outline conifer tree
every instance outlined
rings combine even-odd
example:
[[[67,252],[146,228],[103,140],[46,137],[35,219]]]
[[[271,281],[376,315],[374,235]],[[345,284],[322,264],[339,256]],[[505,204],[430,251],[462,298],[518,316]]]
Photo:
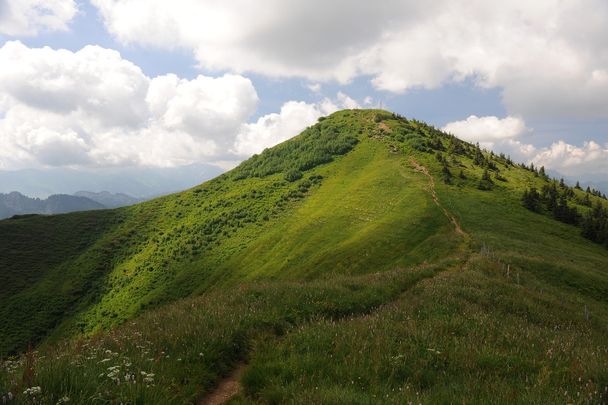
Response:
[[[445,161],[442,170],[442,175],[443,179],[446,184],[451,184],[452,182],[452,174],[449,169]]]
[[[535,212],[540,212],[540,195],[534,187],[529,190],[525,190],[522,199],[523,205],[528,209]]]

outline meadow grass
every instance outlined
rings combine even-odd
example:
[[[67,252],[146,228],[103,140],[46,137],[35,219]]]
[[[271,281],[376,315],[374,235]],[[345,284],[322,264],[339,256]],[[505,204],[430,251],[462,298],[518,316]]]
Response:
[[[235,403],[347,403],[358,404],[381,403],[603,403],[608,399],[608,376],[607,307],[600,303],[588,303],[591,316],[587,320],[578,295],[547,287],[530,277],[517,284],[513,276],[507,277],[502,265],[491,259],[475,255],[465,264],[422,281],[395,301],[370,314],[338,320],[325,320],[301,326],[283,337],[257,340],[251,361],[242,379],[245,390]]]
[[[55,345],[44,346],[23,356],[3,362],[0,369],[0,396],[12,393],[18,403],[55,403],[65,396],[75,403],[191,403],[207,393],[221,376],[228,373],[237,362],[247,360],[254,341],[259,338],[283,336],[301,325],[325,320],[335,320],[368,313],[379,306],[390,301],[418,282],[443,270],[446,264],[439,264],[361,276],[338,276],[324,281],[294,282],[285,281],[257,282],[215,291],[200,297],[184,300],[147,313],[107,333],[103,333],[84,339],[67,340]],[[40,393],[35,395],[23,394],[30,387],[40,387]]]

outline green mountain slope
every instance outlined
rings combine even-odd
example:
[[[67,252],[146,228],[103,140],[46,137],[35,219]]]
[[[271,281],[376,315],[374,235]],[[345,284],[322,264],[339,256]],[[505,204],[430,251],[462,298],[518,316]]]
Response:
[[[241,400],[313,402],[374,402],[458,398],[493,399],[491,392],[526,402],[544,397],[567,401],[590,380],[584,395],[597,399],[608,382],[608,349],[604,340],[608,329],[608,249],[582,237],[580,229],[523,208],[520,197],[528,188],[552,184],[548,179],[422,124],[375,109],[337,112],[291,140],[250,159],[232,171],[190,190],[126,208],[50,217],[32,217],[0,221],[0,318],[6,321],[0,329],[0,356],[25,349],[29,343],[44,342],[41,351],[65,360],[52,362],[24,357],[9,366],[18,371],[34,360],[36,372],[18,381],[0,371],[0,392],[35,384],[50,387],[46,399],[57,401],[62,393],[85,402],[98,395],[108,401],[189,402],[204,395],[239,360],[250,358]],[[136,316],[136,320],[85,342],[62,339],[108,329]],[[572,190],[568,203],[585,213],[582,190]],[[106,365],[121,367],[121,378],[139,373],[116,390],[116,378]],[[140,371],[155,374],[153,386]],[[589,197],[594,204],[607,204],[595,195]],[[545,354],[560,349],[559,359]],[[536,350],[522,347],[532,340]]]

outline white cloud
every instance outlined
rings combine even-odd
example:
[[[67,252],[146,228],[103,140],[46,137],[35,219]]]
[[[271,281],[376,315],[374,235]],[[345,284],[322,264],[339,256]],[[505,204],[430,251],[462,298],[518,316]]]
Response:
[[[603,146],[593,141],[585,142],[582,147],[569,144],[563,141],[559,141],[540,151],[531,159],[535,164],[545,166],[570,176],[576,176],[596,174],[601,174],[603,178],[608,172],[608,144]]]
[[[334,101],[327,98],[316,104],[311,104],[303,102],[290,101],[284,104],[279,113],[272,113],[259,118],[257,122],[243,125],[236,139],[234,146],[234,152],[243,157],[260,152],[266,148],[271,147],[288,139],[298,134],[307,127],[317,122],[319,117],[330,114],[341,109],[354,109],[359,108],[359,103],[340,91]]]
[[[0,0],[0,34],[15,36],[30,36],[38,34],[41,31],[64,31],[68,29],[68,24],[78,12],[77,6],[75,0]]]
[[[320,93],[322,89],[322,85],[319,83],[311,83],[307,85],[307,88],[312,92],[316,94]]]
[[[178,46],[190,49],[205,69],[260,73],[270,76],[300,76],[316,82],[331,80],[346,82],[358,76],[369,75],[377,89],[400,92],[416,87],[435,88],[449,82],[473,78],[480,87],[502,87],[504,101],[511,115],[608,116],[608,104],[604,101],[608,88],[608,3],[603,0],[537,0],[513,0],[498,3],[479,0],[441,0],[430,3],[411,0],[388,0],[376,3],[361,0],[309,1],[289,2],[274,0],[220,2],[215,0],[177,0],[170,2],[159,0],[92,0],[99,9],[109,31],[123,42],[170,48]]]
[[[5,43],[0,50],[0,92],[7,94],[17,103],[63,115],[78,114],[94,118],[99,125],[110,127],[116,125],[136,125],[146,118],[147,112],[145,98],[150,80],[144,75],[139,67],[121,58],[118,52],[96,46],[87,46],[75,53],[65,50],[54,50],[50,48],[30,48],[17,41]]]
[[[524,162],[546,167],[569,176],[587,176],[595,174],[608,173],[608,145],[602,146],[594,141],[586,141],[581,148],[561,140],[548,147],[536,147],[519,139],[531,132],[521,118],[513,117],[508,117],[501,119],[493,116],[481,117],[471,115],[465,120],[448,123],[442,130],[470,142],[479,142],[482,147],[509,155],[516,161]]]
[[[503,119],[493,116],[479,117],[472,115],[465,120],[448,123],[442,130],[470,142],[491,143],[497,141],[516,138],[520,136],[528,131],[524,122],[521,118],[509,116]]]
[[[47,48],[29,48],[18,41],[6,43],[0,50],[0,142],[0,169],[47,166],[97,167],[139,165],[167,167],[195,163],[214,163],[225,166],[296,135],[320,117],[344,108],[359,108],[359,102],[339,91],[333,99],[325,98],[315,104],[291,101],[284,104],[279,113],[266,115],[254,123],[248,123],[258,105],[258,96],[250,80],[240,75],[228,74],[216,78],[201,75],[191,80],[182,79],[173,74],[149,78],[134,64],[122,58],[118,52],[95,46],[88,46],[77,52]]]
[[[245,156],[260,152],[265,148],[270,147],[286,140],[302,131],[306,127],[317,121],[318,118],[323,115],[318,106],[302,102],[290,101],[282,106],[280,113],[272,113],[259,118],[257,122],[244,125],[238,135],[234,147],[236,154]]]
[[[94,166],[131,165],[172,166],[204,161],[224,160],[242,124],[248,121],[257,108],[258,98],[251,81],[241,76],[228,74],[215,78],[200,75],[192,80],[186,80],[170,75],[149,78],[135,65],[121,58],[118,52],[95,46],[88,46],[77,52],[62,50],[28,48],[20,42],[7,42],[0,50],[0,157],[0,169],[39,166]]]

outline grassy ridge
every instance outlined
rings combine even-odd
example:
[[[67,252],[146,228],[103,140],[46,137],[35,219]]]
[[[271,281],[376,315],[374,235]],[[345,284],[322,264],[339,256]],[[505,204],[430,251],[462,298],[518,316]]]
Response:
[[[38,342],[52,329],[52,340],[75,333],[88,333],[118,324],[144,310],[195,293],[200,293],[219,283],[234,282],[253,277],[309,277],[328,272],[366,272],[373,268],[381,270],[439,257],[448,251],[451,241],[442,236],[448,228],[427,194],[420,192],[424,180],[404,169],[405,158],[385,147],[373,111],[345,111],[334,115],[286,143],[266,151],[227,174],[187,191],[130,207],[96,214],[86,213],[56,217],[63,225],[52,230],[54,242],[48,248],[27,235],[36,233],[47,218],[26,218],[18,223],[29,231],[15,232],[15,222],[3,222],[8,249],[27,253],[30,262],[16,258],[0,263],[0,274],[31,272],[39,278],[18,291],[0,298],[5,327],[0,328],[0,354],[26,348],[28,342]],[[69,226],[90,217],[89,223],[103,223],[102,215],[108,216],[108,225],[78,231],[82,226]],[[303,177],[286,179],[288,172],[295,167]],[[73,252],[66,256],[64,246],[73,246]],[[333,244],[337,249],[327,250],[328,244]],[[47,297],[43,302],[32,297]]]
[[[15,294],[0,295],[0,304],[11,301],[28,309],[44,308],[43,317],[21,325],[27,314],[16,309],[3,312],[10,327],[0,328],[1,351],[8,352],[58,326],[37,353],[4,363],[0,376],[0,395],[39,385],[43,391],[34,398],[57,402],[64,394],[78,401],[187,403],[209,391],[220,376],[244,358],[252,361],[243,381],[246,390],[237,401],[334,403],[345,397],[352,403],[461,400],[514,402],[600,402],[606,399],[608,355],[605,339],[608,316],[608,250],[581,237],[579,229],[525,209],[520,201],[523,190],[548,184],[547,179],[424,125],[379,110],[338,112],[292,140],[263,153],[230,172],[191,190],[120,210],[56,217],[59,239],[49,242],[47,263],[29,255],[28,271],[20,260],[30,229],[43,226],[46,217],[0,223],[6,232],[22,227],[15,238],[5,238],[15,260],[10,269],[0,262],[0,274],[32,274]],[[45,306],[33,299],[38,294],[54,294],[59,298]],[[82,332],[96,337],[82,340],[61,340]],[[414,168],[414,161],[428,169],[435,182]],[[454,216],[466,234],[458,234],[447,216]],[[570,204],[583,200],[578,189]],[[109,334],[101,331],[123,323]]]

